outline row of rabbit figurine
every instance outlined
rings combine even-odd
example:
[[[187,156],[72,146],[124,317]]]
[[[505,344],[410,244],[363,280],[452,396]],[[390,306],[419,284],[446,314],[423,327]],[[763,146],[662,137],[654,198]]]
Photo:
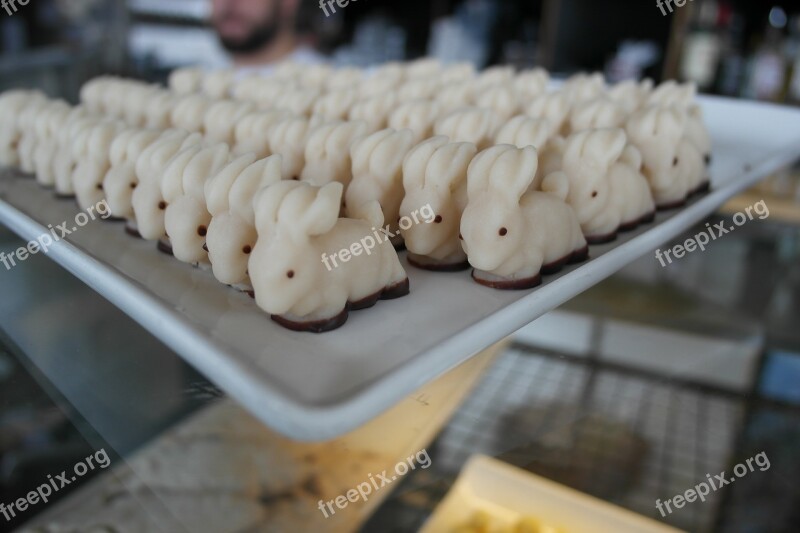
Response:
[[[542,107],[542,117],[516,116],[496,128],[488,110],[458,110],[434,128],[437,135],[421,138],[415,130],[386,128],[375,131],[364,121],[329,120],[320,124],[281,109],[254,113],[251,104],[219,101],[203,113],[193,108],[203,101],[187,95],[168,120],[153,112],[155,126],[132,125],[122,117],[110,118],[32,93],[0,95],[0,163],[17,165],[63,195],[75,195],[83,207],[106,199],[114,216],[125,219],[127,232],[159,243],[159,248],[182,261],[211,269],[219,281],[249,293],[278,323],[290,329],[321,332],[342,326],[349,312],[410,293],[409,279],[395,250],[405,247],[409,264],[427,270],[450,271],[471,268],[476,283],[499,289],[526,289],[541,283],[541,276],[588,257],[588,245],[601,243],[654,218],[656,209],[675,207],[707,186],[703,157],[710,158],[710,144],[690,87],[666,83],[651,93],[635,85],[616,87],[615,92],[648,93],[628,115],[610,95],[579,100],[595,86],[594,79],[578,79],[559,93],[547,93],[533,101]],[[420,223],[403,226],[401,221],[427,209],[431,216]],[[347,258],[331,269],[320,258],[340,256],[346,250]],[[571,112],[564,103],[567,96],[579,102]],[[173,125],[176,116],[184,127]]]

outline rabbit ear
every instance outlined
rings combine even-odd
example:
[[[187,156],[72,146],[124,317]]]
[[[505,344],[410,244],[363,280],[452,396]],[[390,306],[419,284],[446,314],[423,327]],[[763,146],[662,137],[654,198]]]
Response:
[[[446,136],[434,136],[415,146],[406,156],[403,163],[403,184],[406,191],[423,188],[425,184],[425,174],[430,160],[434,153],[441,147],[447,144],[450,139]]]
[[[590,171],[596,177],[600,174],[605,174],[610,166],[621,157],[627,141],[624,131],[618,128],[612,129],[604,129],[588,130],[574,134],[567,141],[568,146],[564,155],[563,164],[565,170],[577,176],[585,175]]]
[[[329,134],[326,139],[325,144],[327,154],[347,154],[354,140],[366,134],[368,129],[367,122],[359,121],[340,122]]]
[[[655,136],[656,132],[656,116],[659,108],[655,106],[650,106],[635,112],[629,119],[626,125],[626,131],[630,137],[640,143],[651,137]]]
[[[383,142],[376,146],[370,157],[370,163],[369,167],[371,175],[378,176],[391,176],[400,171],[404,159],[413,144],[414,133],[410,130],[404,129],[395,132]]]
[[[500,129],[495,138],[496,144],[511,144],[515,145],[519,148],[530,145],[540,149],[544,147],[553,129],[551,124],[547,118],[532,118],[525,115],[519,115],[513,118]]]
[[[666,137],[671,141],[676,142],[682,136],[685,126],[686,118],[686,114],[679,109],[673,106],[669,106],[658,110],[656,117],[656,135],[660,137]]]
[[[489,182],[491,190],[500,191],[515,198],[521,198],[534,180],[538,166],[538,157],[537,150],[531,146],[520,149],[511,146],[498,157],[493,164],[490,173]]]
[[[307,236],[315,236],[322,235],[332,230],[339,218],[343,186],[340,182],[333,182],[320,188],[307,185],[288,194],[279,212],[279,221],[283,220],[285,213],[290,217],[288,221],[289,226],[296,229],[299,234]]]
[[[250,224],[254,225],[253,197],[258,190],[281,181],[282,165],[282,157],[279,153],[267,158],[256,161],[242,171],[231,186],[228,196],[229,200],[229,209],[237,213]]]
[[[209,213],[215,216],[229,209],[229,193],[232,186],[244,169],[256,161],[256,155],[250,152],[239,157],[231,162],[205,182],[204,187],[205,198]]]
[[[492,166],[496,159],[503,153],[513,147],[509,145],[496,145],[480,152],[474,157],[469,166],[468,171],[468,197],[472,198],[476,195],[489,190],[489,179]]]
[[[431,157],[428,163],[425,175],[425,187],[434,188],[442,194],[448,196],[455,187],[466,178],[467,170],[471,161],[477,153],[477,147],[472,143],[465,142],[447,144],[437,149]]]
[[[342,122],[340,121],[327,122],[310,130],[305,149],[305,156],[308,161],[323,159],[327,154],[326,148],[327,142],[332,133]]]
[[[533,181],[538,167],[538,157],[536,149],[531,146],[519,149],[511,145],[498,145],[483,151],[472,160],[468,170],[468,195],[471,199],[475,195],[488,190],[510,197],[518,199],[525,193]]]
[[[281,181],[277,183],[263,188],[257,192],[253,200],[253,208],[255,215],[255,225],[259,234],[267,234],[274,230],[278,222],[278,211],[284,199],[289,193],[304,185],[296,181]]]
[[[229,161],[230,153],[230,147],[225,143],[219,143],[199,152],[187,165],[183,175],[183,183],[184,193],[199,198],[204,198],[204,184],[207,179],[221,170],[225,164]]]
[[[369,173],[369,168],[370,156],[374,149],[382,142],[393,134],[395,130],[389,129],[384,129],[367,136],[354,143],[351,147],[352,169],[354,175],[363,175]]]
[[[190,161],[199,153],[202,148],[200,145],[195,145],[179,152],[171,158],[162,175],[160,184],[163,198],[168,203],[172,203],[184,193],[183,188],[183,174]]]

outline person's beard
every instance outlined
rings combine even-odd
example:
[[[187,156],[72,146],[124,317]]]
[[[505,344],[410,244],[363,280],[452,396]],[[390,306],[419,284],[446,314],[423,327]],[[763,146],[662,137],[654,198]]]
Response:
[[[258,26],[254,28],[250,34],[243,38],[226,38],[220,34],[219,38],[222,45],[228,52],[234,54],[249,54],[260,50],[275,39],[280,30],[281,13],[279,4],[277,4],[267,22],[263,22]]]

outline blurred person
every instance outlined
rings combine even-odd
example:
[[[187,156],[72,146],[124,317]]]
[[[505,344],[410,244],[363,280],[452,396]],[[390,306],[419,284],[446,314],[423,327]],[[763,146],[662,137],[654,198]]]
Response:
[[[323,61],[324,57],[319,54],[309,45],[309,41],[299,32],[301,13],[301,0],[212,0],[212,22],[222,45],[230,55],[235,67],[246,68],[257,68],[284,60],[302,63],[315,63]]]

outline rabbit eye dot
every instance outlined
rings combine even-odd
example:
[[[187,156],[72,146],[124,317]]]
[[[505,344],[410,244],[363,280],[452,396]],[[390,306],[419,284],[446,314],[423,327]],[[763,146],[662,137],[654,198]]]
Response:
[[[679,161],[678,157],[675,157],[673,161],[673,166],[677,166],[679,162]]]
[[[101,184],[97,184],[96,188],[99,190],[103,190],[103,185]]]
[[[434,223],[441,223],[443,219],[441,215],[437,215],[434,219]]]
[[[131,189],[135,189],[137,186],[137,184],[135,183],[131,183],[130,186]]]
[[[250,254],[252,251],[252,247],[249,245],[245,245],[242,250],[244,254]]]
[[[504,227],[499,230],[499,234],[500,236],[504,236],[507,235],[508,231],[507,228]]]
[[[591,195],[593,199],[594,198],[597,197],[598,193],[597,191],[593,191]]]
[[[459,236],[458,236],[460,240],[464,240],[462,235],[463,234],[459,233]]]
[[[160,203],[159,201],[158,207],[161,211],[162,210],[166,209],[167,205],[166,202],[162,201]]]
[[[292,270],[291,270],[286,273],[288,274],[286,274],[289,279],[291,279],[295,276],[295,272]]]
[[[207,232],[207,228],[206,227],[201,225],[201,226],[198,227],[197,232],[199,236],[206,236]]]

